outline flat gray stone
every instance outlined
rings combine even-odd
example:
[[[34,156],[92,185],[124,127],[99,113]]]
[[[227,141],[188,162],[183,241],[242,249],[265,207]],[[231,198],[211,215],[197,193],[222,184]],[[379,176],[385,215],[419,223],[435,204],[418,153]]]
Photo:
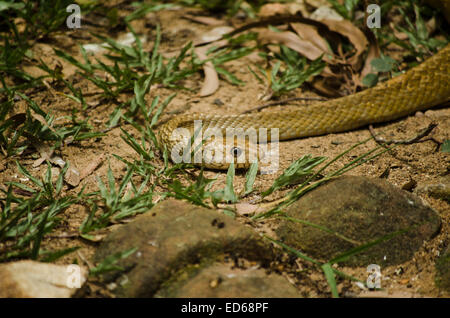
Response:
[[[348,259],[345,264],[355,266],[366,266],[373,263],[381,266],[401,263],[412,258],[415,251],[420,248],[424,240],[428,240],[439,231],[441,223],[439,215],[429,207],[424,205],[419,197],[400,189],[381,179],[351,176],[345,176],[330,182],[306,194],[286,209],[288,216],[319,225],[341,235],[341,237],[310,226],[286,220],[282,221],[277,231],[278,236],[288,245],[298,249],[313,257],[328,261],[341,254],[361,244],[370,242],[395,232],[406,229],[410,230],[389,240],[378,244]]]
[[[219,212],[196,206],[178,200],[170,199],[157,205],[147,213],[139,216],[134,221],[122,226],[108,236],[98,248],[94,257],[94,262],[99,262],[109,255],[136,247],[138,251],[117,264],[126,270],[122,272],[115,272],[104,276],[106,281],[114,281],[118,287],[112,292],[120,296],[129,297],[153,297],[163,283],[171,278],[173,274],[194,264],[205,264],[212,263],[220,256],[225,254],[235,257],[240,257],[257,262],[262,265],[269,264],[274,254],[272,247],[250,228]]]

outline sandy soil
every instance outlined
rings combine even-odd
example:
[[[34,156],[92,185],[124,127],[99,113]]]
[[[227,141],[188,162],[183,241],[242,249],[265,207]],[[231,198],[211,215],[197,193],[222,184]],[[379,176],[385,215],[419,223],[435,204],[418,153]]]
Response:
[[[266,90],[248,70],[246,65],[255,61],[247,57],[226,64],[226,69],[245,82],[245,86],[234,86],[222,80],[218,91],[210,97],[200,98],[197,94],[203,79],[200,73],[190,77],[183,85],[192,88],[194,92],[180,90],[162,117],[163,122],[175,113],[189,113],[196,112],[220,114],[238,114],[262,104],[258,99]],[[351,171],[350,174],[377,177],[384,175],[389,182],[400,187],[408,187],[412,179],[417,185],[411,191],[425,184],[436,183],[449,174],[450,156],[439,151],[437,143],[431,140],[411,145],[403,145]],[[449,243],[450,206],[445,201],[433,198],[424,193],[419,193],[420,197],[441,215],[443,226],[440,234],[424,244],[412,260],[402,265],[382,269],[384,287],[388,288],[389,293],[405,293],[410,296],[421,295],[436,297],[446,297],[450,295],[437,289],[434,284],[435,262],[439,254]],[[102,32],[113,38],[118,37],[126,31],[110,31],[90,26],[82,30],[57,35],[48,43],[37,43],[32,50],[52,67],[60,64],[65,77],[82,89],[92,107],[80,113],[80,117],[90,116],[89,123],[97,130],[104,130],[108,116],[116,105],[98,98],[98,89],[75,72],[74,67],[56,57],[52,49],[57,48],[65,51],[77,58],[81,56],[76,43],[91,43],[97,41],[89,35],[88,31]],[[120,138],[120,129],[114,128],[104,137],[63,146],[58,154],[81,171],[102,154],[108,159],[91,175],[85,179],[75,188],[71,189],[66,186],[65,191],[76,194],[84,185],[87,192],[97,190],[96,175],[105,178],[109,163],[117,179],[125,174],[125,166],[111,155],[116,154],[126,159],[137,159],[136,153]],[[275,175],[258,175],[255,184],[256,194],[268,188],[279,174],[295,160],[305,154],[332,158],[356,143],[370,137],[370,132],[366,127],[355,131],[290,141],[280,143],[280,168]],[[162,36],[161,52],[176,50],[211,28],[181,18],[187,9],[160,12],[151,16],[153,20],[133,22],[136,32],[146,36],[145,49],[150,51],[154,37],[154,24],[161,23]],[[44,240],[43,249],[54,249],[73,246],[83,246],[78,252],[59,259],[58,263],[69,263],[76,257],[81,264],[92,255],[98,243],[87,242],[77,235],[79,227],[87,214],[83,206],[73,205],[62,216],[62,221],[55,232]],[[393,139],[406,139],[414,136],[433,121],[439,124],[430,135],[439,141],[450,139],[450,108],[440,107],[393,122],[375,126],[375,131]],[[29,89],[26,94],[46,110],[50,111],[58,117],[70,115],[71,109],[79,107],[76,103],[54,92],[67,91],[50,83],[51,89]],[[295,273],[305,265],[299,262],[280,265],[281,273],[300,286],[300,290],[312,297],[329,296],[329,291],[320,271],[310,268],[310,273],[301,283]],[[13,159],[2,159],[2,169],[0,173],[0,183],[15,181],[20,177]],[[329,171],[343,166],[356,156],[376,146],[375,141],[370,141],[334,164]],[[245,216],[238,219],[261,232],[272,233],[277,221],[250,222]],[[37,176],[44,174],[46,164],[33,169],[31,165],[37,158],[35,154],[20,156],[20,162]],[[339,282],[339,288],[343,296],[359,294],[361,290],[349,281]],[[155,86],[145,99],[150,102],[155,95],[165,98],[171,94],[172,90]],[[215,188],[224,188],[226,172],[206,171],[206,177],[218,177]],[[300,108],[308,102],[293,102],[287,105],[271,107],[263,111],[276,111],[287,108]],[[307,89],[298,89],[283,97],[306,96],[320,96]],[[345,272],[363,279],[368,276],[364,269],[340,268]],[[244,173],[239,172],[235,180],[235,192],[242,191],[245,182]],[[281,198],[289,189],[274,192],[266,201]],[[138,136],[136,129],[124,123],[121,127],[133,135]],[[30,64],[25,69],[35,75],[42,71]],[[26,102],[21,101],[17,103],[16,113],[23,111]],[[257,195],[251,195],[242,201],[249,202],[258,199]],[[131,99],[131,95],[122,94],[121,100]],[[102,232],[112,231],[113,226]],[[56,119],[61,122],[66,119]]]

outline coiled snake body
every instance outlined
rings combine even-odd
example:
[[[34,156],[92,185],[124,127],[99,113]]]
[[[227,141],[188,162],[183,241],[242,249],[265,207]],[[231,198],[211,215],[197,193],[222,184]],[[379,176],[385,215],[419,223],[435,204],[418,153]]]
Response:
[[[216,115],[192,114],[175,117],[162,126],[159,132],[159,139],[169,150],[173,149],[177,151],[186,146],[194,132],[194,120],[201,120],[202,130],[214,128],[225,136],[225,129],[253,129],[265,128],[269,129],[278,128],[280,140],[285,140],[346,131],[370,124],[393,120],[421,110],[427,109],[449,100],[450,96],[450,44],[424,62],[401,75],[378,85],[355,94],[307,106],[297,110],[278,112],[265,112],[253,114],[231,115],[226,116]],[[236,148],[236,139],[231,144],[231,148],[221,148],[225,153],[224,160],[217,162],[196,161],[198,164],[215,169],[226,169],[231,161],[225,159],[230,154],[235,157],[240,156],[243,151]],[[213,153],[225,143],[226,138],[217,142],[216,137],[211,137],[202,144],[200,148],[207,149]],[[183,128],[190,133],[188,137],[173,133],[179,128]],[[248,167],[249,163],[247,159],[237,164],[237,168]]]

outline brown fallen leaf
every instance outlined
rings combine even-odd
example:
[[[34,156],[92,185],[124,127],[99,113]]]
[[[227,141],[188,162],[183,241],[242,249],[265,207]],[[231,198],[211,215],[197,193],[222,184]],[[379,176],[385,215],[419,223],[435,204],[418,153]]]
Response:
[[[18,113],[8,118],[7,122],[11,121],[12,122],[11,129],[14,129],[25,122],[26,120],[26,114],[24,113]]]
[[[235,30],[231,27],[227,26],[220,26],[222,27],[217,27],[201,35],[202,36],[194,41],[194,45],[196,46],[209,43],[210,44],[204,46],[195,48],[195,53],[202,62],[207,59],[206,53],[212,45],[219,48],[228,44],[228,40],[221,40],[223,35]],[[219,88],[219,78],[217,73],[212,62],[210,61],[203,64],[203,69],[205,77],[202,87],[199,93],[199,96],[203,97],[211,95]]]
[[[318,20],[327,19],[340,21],[344,20],[344,18],[332,8],[327,5],[321,5],[315,10],[310,14],[308,15],[310,19]]]
[[[394,36],[399,40],[404,41],[408,39],[409,38],[407,34],[397,30],[395,26],[395,23],[391,22],[390,21],[389,26],[393,32]]]
[[[262,18],[272,17],[276,15],[285,15],[287,14],[292,15],[296,15],[299,11],[302,16],[308,16],[309,14],[306,4],[301,1],[285,3],[269,3],[262,6],[258,12],[258,16]]]
[[[337,87],[333,87],[336,85],[331,85],[328,83],[332,80],[337,81],[337,78],[334,78],[330,77],[328,78],[316,79],[312,84],[315,89],[320,93],[328,97],[339,97],[341,96],[339,87],[341,86],[337,84]]]
[[[201,36],[193,41],[194,46],[196,46],[210,43],[216,41],[220,40],[224,34],[228,34],[234,30],[235,29],[229,26],[220,26],[215,28],[211,30],[202,34]]]
[[[308,1],[304,1],[310,6],[314,8],[327,7],[331,7],[330,1],[329,3],[328,0],[306,0]],[[342,1],[339,0],[339,1],[342,5]]]
[[[310,42],[318,48],[324,53],[328,54],[333,55],[333,53],[329,47],[327,43],[319,33],[318,34],[317,28],[311,25],[303,23],[291,23],[290,25],[294,30],[300,37],[302,39]]]
[[[32,165],[33,167],[37,167],[41,165],[44,161],[49,160],[50,160],[53,155],[54,151],[54,149],[46,144],[41,142],[38,140],[33,140],[33,144],[40,154],[40,158],[34,161]]]
[[[47,122],[43,116],[39,114],[32,112],[31,111],[31,116],[35,119],[39,121],[43,126],[50,129],[51,131],[56,133],[56,130],[50,125]]]
[[[287,5],[286,4],[278,3],[267,3],[261,7],[259,11],[258,16],[263,18],[272,16],[277,15],[289,14],[289,9]]]
[[[310,42],[305,40],[300,39],[296,34],[290,31],[280,32],[276,32],[268,30],[263,31],[258,33],[258,39],[263,43],[271,43],[282,44],[299,53],[309,59],[314,60],[318,58],[322,55],[323,51]]]
[[[319,21],[327,26],[330,30],[338,33],[348,38],[355,48],[356,52],[348,61],[353,67],[353,69],[358,70],[360,66],[361,62],[361,56],[364,52],[368,44],[367,38],[361,30],[355,26],[348,20],[343,20],[341,21],[324,19]]]
[[[220,20],[212,17],[202,16],[195,16],[188,14],[185,15],[181,17],[201,24],[212,26],[217,26],[224,25],[227,23],[223,20]]]
[[[81,181],[80,176],[80,172],[75,167],[71,166],[70,165],[64,177],[64,180],[65,182],[73,187],[76,187],[80,182]]]
[[[437,26],[436,22],[436,18],[434,17],[433,17],[425,23],[425,25],[429,35],[433,34],[436,30]]]
[[[365,60],[363,68],[360,74],[360,75],[355,78],[356,81],[355,81],[358,86],[363,86],[362,81],[366,75],[372,72],[372,67],[371,62],[375,59],[380,57],[380,49],[378,43],[378,42],[375,37],[372,33],[370,33],[369,40],[369,47],[368,54]]]
[[[203,69],[205,77],[200,91],[199,96],[203,97],[211,95],[219,88],[219,80],[218,75],[216,71],[212,62],[210,61],[203,64]],[[195,52],[200,60],[202,61],[207,59],[206,52],[208,49],[207,45],[203,47],[197,48],[196,47]]]
[[[79,184],[81,180],[80,178],[80,174],[79,170],[75,167],[69,164],[69,166],[65,175],[64,176],[64,180],[65,182],[73,187],[75,187]],[[50,162],[57,165],[62,168],[64,167],[66,163],[61,157],[55,156],[49,159]]]

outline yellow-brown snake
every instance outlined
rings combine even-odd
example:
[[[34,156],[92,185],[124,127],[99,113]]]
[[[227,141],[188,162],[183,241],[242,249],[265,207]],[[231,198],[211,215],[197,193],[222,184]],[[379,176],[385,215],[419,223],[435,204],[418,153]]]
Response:
[[[450,99],[450,44],[424,62],[401,75],[355,94],[307,106],[297,110],[277,112],[264,112],[253,114],[231,115],[224,116],[220,115],[193,114],[178,116],[170,120],[160,128],[158,138],[169,150],[185,146],[190,139],[173,133],[177,128],[185,128],[192,135],[194,131],[194,120],[201,120],[202,132],[209,128],[214,128],[223,134],[224,139],[215,144],[213,138],[204,141],[203,147],[209,148],[210,152],[219,151],[216,146],[225,142],[226,138],[225,129],[231,129],[242,128],[243,130],[265,128],[270,129],[279,128],[279,140],[285,140],[326,134],[347,131],[370,124],[390,121],[440,104]],[[220,162],[204,162],[198,163],[209,168],[220,169],[228,169],[229,161],[224,160]],[[224,149],[236,157],[243,152],[233,147]],[[246,167],[250,164],[246,161],[236,167]]]

